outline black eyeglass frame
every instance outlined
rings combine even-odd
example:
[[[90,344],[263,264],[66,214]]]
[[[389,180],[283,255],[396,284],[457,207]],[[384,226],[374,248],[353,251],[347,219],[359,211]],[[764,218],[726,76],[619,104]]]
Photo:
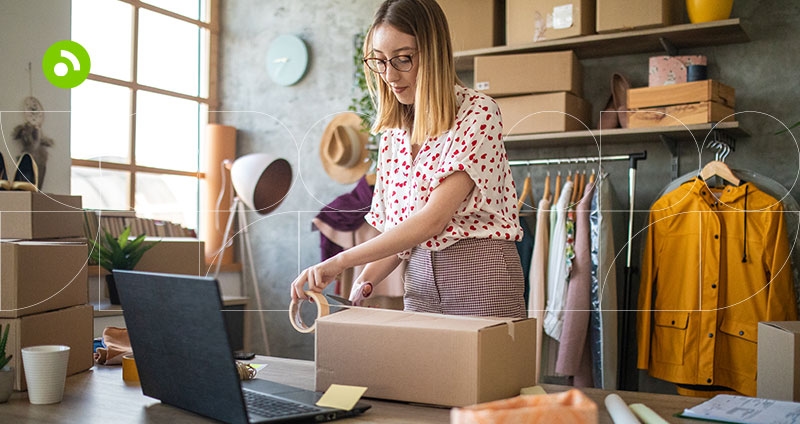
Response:
[[[373,57],[364,58],[363,61],[367,67],[371,71],[377,74],[382,74],[386,72],[388,68],[386,64],[388,63],[395,69],[400,72],[409,72],[413,67],[413,57],[419,52],[415,52],[410,54],[398,55],[388,59],[380,59]],[[404,58],[409,61],[409,65],[408,69],[400,69],[394,60]],[[378,66],[382,67],[384,69],[379,70],[372,66],[371,62]]]

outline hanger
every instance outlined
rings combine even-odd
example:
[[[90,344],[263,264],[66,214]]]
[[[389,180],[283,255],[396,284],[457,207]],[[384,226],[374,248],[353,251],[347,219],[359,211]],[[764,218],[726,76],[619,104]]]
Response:
[[[543,198],[549,200],[551,199],[550,188],[550,172],[548,169],[545,177],[543,193]]]
[[[524,205],[529,196],[531,204],[532,206],[534,201],[534,196],[532,191],[531,182],[531,176],[530,172],[528,172],[523,183],[522,191],[520,197],[518,201],[518,210],[522,210],[523,205]]]
[[[716,155],[715,160],[706,164],[701,171],[700,176],[706,183],[713,177],[718,177],[726,181],[731,185],[738,186],[741,184],[741,180],[733,174],[732,170],[724,162],[725,157],[730,153],[730,148],[727,144],[718,142],[716,140],[712,142],[712,146],[717,147],[719,150]]]
[[[589,182],[590,184],[594,184],[596,179],[596,175],[595,170],[593,167],[590,177],[589,175]]]
[[[554,198],[555,200],[559,199],[561,190],[561,181],[562,177],[561,175],[561,171],[559,170],[556,176],[555,181]]]

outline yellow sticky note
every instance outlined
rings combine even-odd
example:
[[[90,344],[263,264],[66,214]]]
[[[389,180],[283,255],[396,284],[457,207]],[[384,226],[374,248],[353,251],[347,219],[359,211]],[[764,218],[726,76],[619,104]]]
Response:
[[[532,386],[530,387],[526,387],[521,389],[520,392],[521,395],[536,395],[547,394],[541,386]]]
[[[367,387],[340,385],[332,383],[316,404],[318,406],[335,408],[348,411],[353,408],[367,389]]]

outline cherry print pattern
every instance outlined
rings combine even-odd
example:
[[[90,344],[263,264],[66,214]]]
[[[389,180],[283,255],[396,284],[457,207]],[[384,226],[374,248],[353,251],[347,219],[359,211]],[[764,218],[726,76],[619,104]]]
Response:
[[[464,238],[484,238],[517,241],[522,239],[522,230],[518,223],[516,191],[502,138],[502,121],[498,107],[490,97],[465,87],[457,86],[455,90],[459,109],[453,129],[437,137],[428,138],[415,158],[411,156],[410,132],[400,129],[385,131],[380,140],[378,167],[371,211],[366,217],[367,222],[382,232],[398,225],[427,203],[431,193],[448,176],[457,171],[465,171],[475,183],[475,188],[469,198],[464,202],[443,232],[422,243],[421,247],[438,252]],[[398,255],[404,259],[410,258],[410,250]]]

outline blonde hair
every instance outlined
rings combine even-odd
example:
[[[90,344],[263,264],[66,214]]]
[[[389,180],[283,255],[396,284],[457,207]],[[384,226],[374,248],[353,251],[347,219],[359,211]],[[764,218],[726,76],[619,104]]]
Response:
[[[363,50],[365,57],[372,52],[372,37],[376,28],[384,24],[390,25],[400,31],[416,38],[417,46],[418,70],[414,105],[405,105],[400,103],[387,85],[381,80],[380,75],[371,72],[365,65],[364,70],[369,91],[377,110],[377,116],[371,130],[376,133],[395,128],[403,128],[411,130],[411,143],[421,145],[428,138],[440,135],[454,126],[457,107],[454,89],[455,85],[460,83],[456,74],[449,28],[444,13],[435,0],[387,0],[379,8],[365,39]]]

